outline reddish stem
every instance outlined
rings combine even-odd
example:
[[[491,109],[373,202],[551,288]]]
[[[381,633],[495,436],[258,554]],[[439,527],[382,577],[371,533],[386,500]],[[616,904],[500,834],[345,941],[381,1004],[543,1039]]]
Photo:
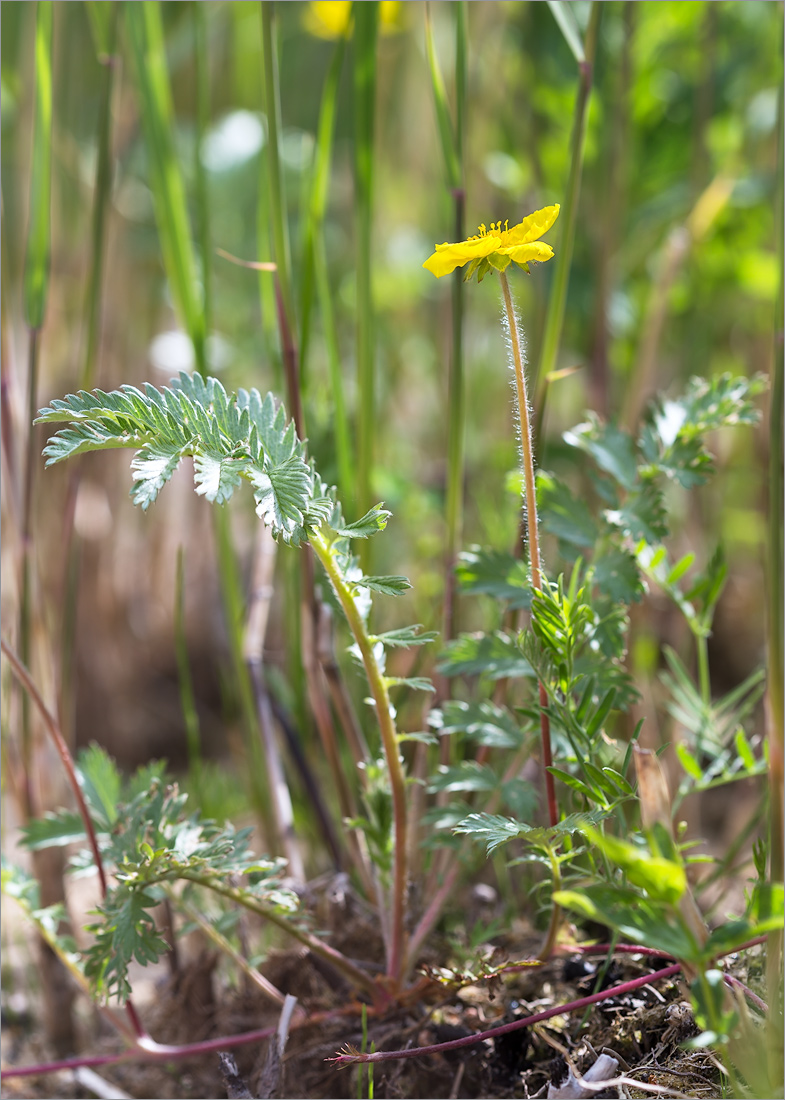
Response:
[[[107,880],[94,826],[77,777],[75,765],[72,756],[60,730],[58,722],[48,709],[29,672],[10,645],[4,640],[0,640],[0,647],[10,663],[13,671],[28,693],[38,709],[51,736],[64,767],[77,802],[99,877],[102,897],[107,895]],[[126,1010],[137,1038],[144,1038],[146,1032],[130,999],[126,1004]]]
[[[423,1047],[392,1051],[380,1051],[369,1054],[342,1054],[327,1060],[341,1066],[364,1062],[377,1062],[417,1057],[432,1054],[442,1054],[447,1051],[464,1048],[489,1039],[495,1039],[499,1037],[554,1017],[582,1009],[600,1001],[622,995],[659,980],[675,976],[681,969],[681,965],[677,963],[671,966],[600,992],[541,1012],[486,1031],[443,1043]]]
[[[28,670],[9,643],[3,639],[0,643],[0,647],[10,663],[14,674],[26,690],[38,709],[64,766],[80,812],[99,876],[102,895],[106,895],[107,881],[93,823],[78,780],[73,759],[60,730],[59,724],[44,702]]]

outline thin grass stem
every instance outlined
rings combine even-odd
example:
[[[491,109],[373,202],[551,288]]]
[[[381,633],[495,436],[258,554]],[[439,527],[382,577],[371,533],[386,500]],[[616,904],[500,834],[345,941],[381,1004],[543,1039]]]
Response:
[[[185,725],[189,772],[193,783],[197,802],[201,805],[203,794],[202,759],[200,726],[188,657],[185,624],[184,597],[184,584],[185,568],[183,546],[178,547],[175,581],[174,630],[175,655],[177,663],[181,705]]]
[[[101,332],[101,313],[105,231],[112,186],[111,135],[111,111],[116,69],[115,49],[119,4],[113,3],[107,26],[106,54],[99,58],[103,68],[97,137],[98,153],[92,211],[91,234],[91,261],[87,292],[86,348],[79,383],[80,389],[91,390],[95,384],[97,356]]]
[[[781,81],[778,100],[777,211],[777,239],[779,282],[775,308],[769,439],[769,508],[767,538],[767,638],[769,650],[768,704],[767,713],[769,756],[769,878],[772,883],[782,883],[785,877],[783,789],[785,781],[785,766],[783,688],[783,662],[785,658],[783,572],[785,568],[784,532],[785,526],[785,474],[783,470],[785,385],[785,349],[783,341],[785,244],[783,240],[783,85]],[[781,929],[769,933],[767,944],[767,986],[770,1009],[767,1038],[769,1078],[772,1087],[781,1088],[784,1076],[782,1038],[783,1010],[783,933]]]
[[[211,330],[212,310],[212,263],[210,207],[207,174],[202,157],[203,143],[210,125],[210,82],[207,28],[207,5],[194,0],[192,7],[196,93],[196,135],[194,155],[196,230],[201,272],[204,328],[206,339]]]
[[[361,515],[371,508],[371,487],[375,447],[378,428],[375,418],[375,378],[372,237],[374,160],[374,123],[376,88],[376,46],[378,23],[378,2],[372,1],[353,5],[354,31],[354,107],[355,115],[354,148],[356,199],[357,367],[358,374],[357,455],[356,459],[358,508]],[[366,543],[361,549],[361,559],[366,565],[370,546]]]
[[[579,82],[573,118],[570,165],[564,201],[560,213],[561,234],[555,257],[555,266],[549,298],[538,370],[532,375],[532,387],[535,393],[534,406],[542,419],[548,377],[555,369],[564,320],[570,268],[572,260],[583,164],[589,101],[592,87],[593,69],[602,4],[593,0],[583,50],[583,59],[579,64]]]
[[[268,130],[267,153],[270,214],[275,260],[277,267],[276,279],[279,290],[279,309],[283,309],[289,332],[295,332],[295,318],[291,276],[291,259],[288,224],[283,191],[283,179],[280,150],[281,126],[281,111],[277,51],[275,41],[275,0],[262,0],[261,5],[263,62],[264,70],[264,102]]]
[[[206,375],[205,324],[204,306],[197,279],[184,184],[174,145],[174,114],[167,66],[161,9],[158,0],[148,0],[147,4],[129,5],[124,12],[135,63],[142,121],[149,161],[150,181],[165,269],[179,314],[192,341],[197,371]]]

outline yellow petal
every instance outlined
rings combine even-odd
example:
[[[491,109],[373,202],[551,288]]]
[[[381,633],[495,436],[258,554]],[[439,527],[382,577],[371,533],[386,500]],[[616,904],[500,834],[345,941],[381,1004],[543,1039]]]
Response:
[[[351,16],[351,0],[311,0],[304,12],[303,21],[306,30],[310,33],[321,38],[332,39],[343,37],[348,33]]]
[[[559,203],[537,211],[528,216],[518,225],[509,230],[505,235],[505,245],[509,246],[525,244],[536,240],[546,232],[553,224],[558,216],[560,208]]]
[[[499,251],[509,256],[511,260],[519,264],[527,263],[531,261],[544,262],[550,259],[554,255],[552,247],[544,242],[533,242],[526,244],[518,245],[511,247],[503,248]]]
[[[501,238],[495,235],[489,235],[475,240],[452,244],[446,243],[436,246],[436,252],[422,265],[438,278],[448,274],[472,260],[486,256],[499,249]]]

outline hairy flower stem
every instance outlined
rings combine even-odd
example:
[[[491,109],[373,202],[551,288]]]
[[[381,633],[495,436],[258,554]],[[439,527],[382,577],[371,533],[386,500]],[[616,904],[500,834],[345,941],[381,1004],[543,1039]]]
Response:
[[[320,561],[337,595],[360,653],[375,705],[388,770],[393,806],[394,828],[394,870],[392,892],[392,921],[387,953],[387,974],[397,985],[402,980],[406,956],[405,945],[405,916],[408,885],[407,820],[406,789],[405,779],[391,706],[386,684],[373,652],[373,647],[364,622],[354,598],[339,569],[328,543],[319,531],[312,531],[309,536],[309,542]]]
[[[538,524],[536,504],[531,419],[526,387],[522,342],[506,273],[499,272],[504,306],[509,332],[516,389],[518,416],[520,432],[525,493],[525,502],[528,528],[532,586],[538,590],[542,589]],[[544,686],[540,681],[539,692],[542,757],[550,826],[558,824],[558,806],[556,800],[554,778],[549,769],[552,764],[552,756],[549,719],[547,713],[547,696]]]

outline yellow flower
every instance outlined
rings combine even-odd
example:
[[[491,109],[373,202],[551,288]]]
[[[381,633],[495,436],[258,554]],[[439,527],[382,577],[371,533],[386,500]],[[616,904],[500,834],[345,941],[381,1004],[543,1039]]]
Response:
[[[350,29],[352,0],[311,0],[306,9],[303,18],[303,24],[308,32],[320,38],[331,39],[348,36]],[[400,4],[398,0],[382,0],[380,7],[380,22],[382,33],[387,33],[396,27]]]
[[[529,270],[528,265],[531,261],[544,262],[554,256],[551,246],[538,240],[553,224],[558,216],[560,208],[559,203],[531,213],[519,224],[510,229],[507,221],[491,223],[489,230],[485,225],[480,225],[478,234],[461,243],[436,245],[436,252],[422,265],[437,277],[449,274],[459,267],[470,264],[465,276],[466,281],[477,272],[479,282],[492,267],[503,272],[512,261]]]

